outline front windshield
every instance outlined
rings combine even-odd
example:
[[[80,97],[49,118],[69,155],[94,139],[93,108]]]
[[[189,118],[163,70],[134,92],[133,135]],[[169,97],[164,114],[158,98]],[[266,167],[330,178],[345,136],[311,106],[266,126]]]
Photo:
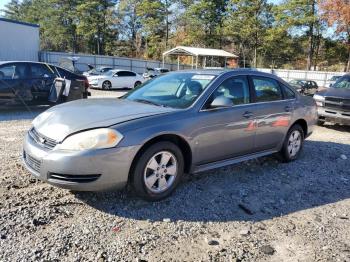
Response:
[[[349,89],[350,89],[350,75],[346,76],[344,76],[339,79],[338,80],[332,87],[332,88]]]
[[[140,87],[130,92],[122,98],[134,101],[153,104],[161,106],[176,108],[186,108],[193,104],[194,102],[207,87],[211,81],[215,78],[215,75],[195,73],[185,72],[178,72],[161,76],[146,82]]]

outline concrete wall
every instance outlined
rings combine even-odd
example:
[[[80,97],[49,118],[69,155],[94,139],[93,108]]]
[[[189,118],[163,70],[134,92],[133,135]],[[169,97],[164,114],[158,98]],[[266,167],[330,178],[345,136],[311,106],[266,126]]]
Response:
[[[27,61],[38,61],[39,50],[40,46],[39,30],[39,26],[35,25],[18,22],[0,18],[0,61],[18,60]]]

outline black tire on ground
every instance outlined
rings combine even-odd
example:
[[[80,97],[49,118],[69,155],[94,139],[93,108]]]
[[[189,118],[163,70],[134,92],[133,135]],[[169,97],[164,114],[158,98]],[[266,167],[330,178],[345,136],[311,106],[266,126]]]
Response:
[[[102,84],[102,89],[105,90],[110,90],[112,87],[112,85],[110,81],[104,81]]]
[[[324,125],[325,121],[319,120],[317,121],[317,125],[322,126]]]
[[[158,201],[167,197],[173,193],[179,182],[180,182],[184,172],[184,160],[183,155],[179,147],[174,144],[170,142],[165,141],[163,142],[159,142],[148,147],[139,157],[136,161],[134,166],[132,169],[130,182],[135,191],[137,195],[144,199],[148,201]],[[177,166],[177,172],[172,184],[165,191],[157,193],[150,191],[146,185],[144,178],[148,162],[152,159],[154,155],[164,151],[170,152],[176,158]]]
[[[134,84],[134,88],[135,88],[142,84],[140,81],[138,81]]]
[[[278,155],[283,162],[289,162],[293,161],[298,158],[303,148],[304,139],[305,137],[304,132],[302,128],[299,124],[294,124],[289,130],[287,134],[281,150],[280,151]],[[296,154],[294,156],[291,152],[288,147],[290,144],[290,139],[293,133],[295,134],[299,133],[300,135],[300,147]]]

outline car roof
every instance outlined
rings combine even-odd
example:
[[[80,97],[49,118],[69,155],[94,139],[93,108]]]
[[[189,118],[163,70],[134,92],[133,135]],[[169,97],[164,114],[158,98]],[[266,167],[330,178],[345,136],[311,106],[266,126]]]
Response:
[[[123,71],[135,73],[134,71],[122,69],[114,69],[109,71],[114,72],[118,72]]]
[[[27,63],[42,64],[48,64],[54,66],[55,66],[55,65],[48,63],[44,62],[30,61],[2,61],[1,60],[0,65],[12,63]]]

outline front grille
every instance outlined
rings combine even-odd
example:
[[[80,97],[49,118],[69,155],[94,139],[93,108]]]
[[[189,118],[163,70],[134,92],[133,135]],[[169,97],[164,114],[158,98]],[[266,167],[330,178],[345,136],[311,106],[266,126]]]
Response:
[[[29,131],[29,136],[38,144],[48,149],[53,149],[57,144],[58,143],[54,140],[42,135],[36,131],[34,127]]]
[[[52,181],[61,181],[65,182],[82,183],[88,183],[96,181],[101,175],[100,174],[82,175],[73,175],[63,174],[53,173],[49,173],[48,175],[48,179]]]
[[[34,170],[39,173],[40,172],[41,162],[41,161],[31,156],[25,152],[23,152],[23,157],[25,162],[28,166]]]
[[[334,97],[326,97],[325,100],[325,108],[327,108],[339,110],[346,111],[350,111],[350,99],[346,99]]]

